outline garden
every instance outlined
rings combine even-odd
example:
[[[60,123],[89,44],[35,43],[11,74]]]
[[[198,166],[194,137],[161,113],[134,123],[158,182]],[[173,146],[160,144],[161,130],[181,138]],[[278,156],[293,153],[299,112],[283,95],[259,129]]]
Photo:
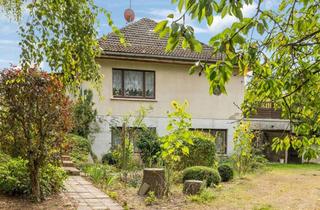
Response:
[[[61,194],[67,175],[62,168],[61,155],[68,154],[83,176],[126,209],[156,209],[167,208],[190,209],[194,208],[209,209],[216,208],[239,209],[282,209],[286,205],[294,207],[298,205],[306,209],[315,209],[319,204],[319,188],[320,166],[316,164],[289,165],[283,164],[271,164],[264,158],[261,147],[256,144],[255,134],[250,128],[250,122],[240,121],[234,132],[234,153],[229,157],[220,155],[216,150],[216,136],[202,131],[192,130],[191,115],[187,112],[189,105],[187,101],[180,103],[173,100],[168,116],[167,135],[160,137],[155,130],[147,127],[144,123],[145,116],[153,109],[142,107],[135,112],[108,122],[119,136],[117,143],[99,161],[91,149],[92,134],[98,130],[97,121],[97,114],[92,101],[92,91],[80,90],[79,97],[72,101],[67,97],[62,84],[56,76],[33,69],[26,72],[13,68],[1,72],[0,91],[1,100],[0,125],[0,196],[0,204],[5,208],[19,208],[19,206],[28,206],[32,209],[76,208],[74,202]],[[301,192],[310,194],[308,201],[301,201]]]

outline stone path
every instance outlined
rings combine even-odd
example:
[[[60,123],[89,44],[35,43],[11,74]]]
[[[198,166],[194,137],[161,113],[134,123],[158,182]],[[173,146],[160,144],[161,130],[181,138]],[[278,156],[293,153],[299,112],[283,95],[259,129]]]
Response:
[[[66,190],[64,194],[72,199],[76,202],[78,206],[78,210],[90,210],[94,209],[107,210],[123,210],[123,209],[120,205],[115,202],[104,193],[97,188],[95,187],[89,182],[82,177],[80,176],[68,176],[70,177],[66,180],[65,185]]]

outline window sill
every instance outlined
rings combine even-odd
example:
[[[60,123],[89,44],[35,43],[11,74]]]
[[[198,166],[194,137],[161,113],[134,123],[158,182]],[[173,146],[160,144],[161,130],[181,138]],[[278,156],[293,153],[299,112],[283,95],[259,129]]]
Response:
[[[156,99],[152,99],[138,98],[118,98],[112,97],[109,99],[117,101],[133,101],[148,102],[157,102],[157,101]]]

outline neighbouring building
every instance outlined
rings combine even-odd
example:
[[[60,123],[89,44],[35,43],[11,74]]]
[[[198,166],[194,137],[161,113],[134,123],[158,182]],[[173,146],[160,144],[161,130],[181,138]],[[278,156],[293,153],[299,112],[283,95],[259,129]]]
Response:
[[[111,32],[105,39],[100,39],[100,46],[104,52],[97,60],[101,67],[101,71],[104,76],[100,96],[95,92],[94,99],[100,120],[100,131],[94,135],[93,151],[100,157],[109,151],[112,145],[118,138],[110,127],[108,122],[113,118],[117,118],[139,109],[142,105],[146,107],[151,105],[153,109],[145,119],[146,126],[156,129],[157,133],[161,136],[166,134],[167,118],[167,113],[170,109],[171,100],[183,101],[187,99],[190,105],[188,112],[192,115],[192,129],[200,129],[217,135],[217,151],[223,155],[231,155],[233,148],[233,136],[234,128],[242,117],[241,110],[237,107],[243,102],[245,84],[244,77],[235,73],[227,85],[227,95],[214,96],[209,94],[209,85],[204,75],[189,75],[188,71],[191,65],[200,60],[212,63],[222,59],[221,55],[213,55],[210,47],[204,44],[202,53],[196,53],[179,47],[169,54],[165,52],[167,39],[161,39],[153,32],[156,22],[147,18],[143,18],[122,28],[121,31],[125,36],[128,46],[122,46],[119,42],[119,38]],[[253,129],[263,130],[268,134],[266,138],[270,137],[269,133],[280,132],[288,130],[288,122],[276,115],[266,108],[262,114],[251,119]]]

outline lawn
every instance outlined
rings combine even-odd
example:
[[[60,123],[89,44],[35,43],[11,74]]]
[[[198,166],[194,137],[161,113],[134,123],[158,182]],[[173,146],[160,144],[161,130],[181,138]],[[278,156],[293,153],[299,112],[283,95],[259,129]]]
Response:
[[[200,204],[195,202],[191,202],[190,199],[184,197],[181,192],[182,185],[174,187],[173,194],[170,198],[159,201],[154,206],[145,206],[143,198],[139,198],[136,194],[137,188],[129,188],[125,190],[120,188],[114,189],[118,201],[127,203],[129,208],[138,209],[211,209],[224,209],[228,210],[237,209],[252,209],[256,210],[261,209],[265,210],[272,209],[298,209],[315,210],[320,209],[320,165],[312,164],[295,165],[291,164],[287,165],[281,164],[269,164],[265,170],[249,175],[242,179],[236,179],[228,183],[223,183],[216,189],[211,189],[215,196],[213,200],[206,204]]]

